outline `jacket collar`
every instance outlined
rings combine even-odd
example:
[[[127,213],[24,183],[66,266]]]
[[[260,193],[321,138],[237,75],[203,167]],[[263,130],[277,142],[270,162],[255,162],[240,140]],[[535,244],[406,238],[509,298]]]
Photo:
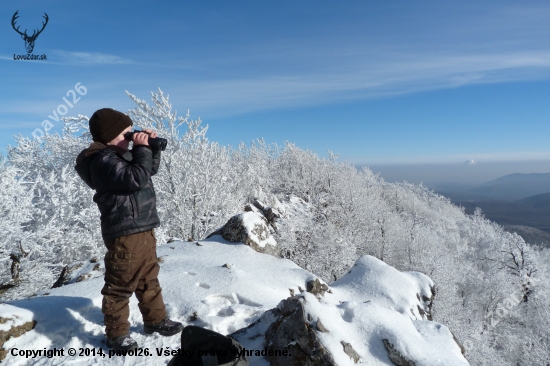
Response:
[[[129,161],[133,160],[133,156],[131,152],[130,151],[119,147],[115,145],[106,145],[106,149],[107,148],[122,156],[125,160]]]

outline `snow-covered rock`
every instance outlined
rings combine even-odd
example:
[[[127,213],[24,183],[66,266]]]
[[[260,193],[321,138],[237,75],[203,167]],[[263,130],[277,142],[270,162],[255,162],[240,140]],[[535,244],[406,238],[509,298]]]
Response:
[[[64,267],[61,272],[57,280],[53,285],[52,288],[60,287],[67,284],[71,283],[84,281],[94,277],[102,276],[104,272],[104,268],[103,261],[101,261],[97,258],[93,258],[88,261],[78,261]]]
[[[303,302],[304,327],[309,327],[337,365],[355,365],[354,353],[358,356],[356,364],[375,365],[393,365],[383,342],[384,338],[406,358],[414,361],[416,365],[468,365],[446,326],[430,321],[417,308],[425,306],[422,296],[430,297],[433,284],[429,278],[418,273],[403,273],[372,257],[362,257],[347,275],[335,283],[321,296],[306,292],[307,283],[316,280],[315,276],[288,260],[258,253],[246,245],[230,243],[217,236],[200,242],[173,242],[157,248],[158,257],[162,259],[159,279],[170,317],[187,325],[199,325],[226,335],[241,330],[235,336],[247,350],[251,351],[251,365],[269,365],[262,353],[269,345],[265,344],[266,332],[281,315],[269,310],[275,308],[292,293]],[[8,353],[4,365],[63,365],[73,363],[90,366],[99,364],[110,365],[137,364],[149,366],[166,364],[172,357],[169,353],[180,348],[180,336],[143,335],[143,325],[136,298],[130,298],[130,334],[150,356],[109,356],[109,351],[104,342],[103,316],[101,310],[103,278],[92,278],[39,293],[36,297],[0,304],[0,318],[14,319],[24,313],[25,319],[37,322],[34,329],[6,341],[4,348]],[[17,353],[22,350],[54,350],[64,350],[64,355],[50,358],[43,356],[28,358]],[[77,349],[77,355],[69,356],[67,352],[71,348]],[[90,350],[87,354],[78,355],[81,348]]]
[[[245,211],[251,211],[257,214],[266,220],[266,222],[274,227],[277,220],[284,217],[284,208],[277,198],[273,198],[276,200],[278,209],[265,204],[257,199],[251,204],[247,204],[245,207]],[[283,211],[279,211],[280,208]]]
[[[280,253],[276,242],[271,233],[267,224],[267,220],[258,213],[252,211],[248,211],[231,217],[225,225],[208,236],[210,238],[216,235],[220,235],[227,241],[235,243],[243,243],[258,252],[272,255],[278,257]]]
[[[293,357],[288,364],[313,365],[352,365],[359,363],[370,365],[462,366],[468,365],[448,328],[443,325],[428,320],[429,302],[422,299],[432,299],[433,283],[427,276],[417,272],[401,272],[370,255],[359,259],[348,274],[330,285],[331,292],[319,297],[306,292],[278,303],[277,308],[268,312],[254,325],[233,335],[242,343],[246,344],[259,334],[264,334],[266,347],[274,351],[285,347]],[[272,365],[286,365],[284,360],[270,358]]]
[[[5,358],[9,351],[3,345],[12,338],[20,336],[33,329],[36,323],[33,319],[33,313],[27,310],[8,305],[3,305],[0,309],[0,362]]]
[[[333,357],[317,336],[317,332],[328,332],[319,320],[313,323],[311,314],[306,311],[305,304],[307,295],[302,296],[297,296],[281,301],[278,305],[274,312],[275,319],[265,333],[265,347],[270,350],[287,350],[290,356],[286,357],[274,356],[268,357],[268,360],[272,366],[299,365],[321,366],[322,365],[335,365]],[[311,296],[307,297],[312,301],[317,301]]]

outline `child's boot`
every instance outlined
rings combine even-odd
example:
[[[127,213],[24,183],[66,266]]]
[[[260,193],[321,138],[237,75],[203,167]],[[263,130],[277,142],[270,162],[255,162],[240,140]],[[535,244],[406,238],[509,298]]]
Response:
[[[156,332],[164,336],[171,336],[181,332],[183,329],[182,323],[173,321],[168,318],[166,318],[158,323],[154,324],[144,324],[144,333],[149,334]]]
[[[113,338],[108,338],[107,336],[107,342],[106,342],[108,347],[115,350],[128,350],[137,349],[138,345],[136,341],[128,334]]]

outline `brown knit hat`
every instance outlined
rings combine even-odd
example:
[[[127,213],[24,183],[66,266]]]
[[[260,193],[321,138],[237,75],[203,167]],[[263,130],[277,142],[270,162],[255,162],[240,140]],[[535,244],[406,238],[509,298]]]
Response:
[[[109,142],[115,138],[128,127],[133,125],[132,120],[125,114],[110,108],[104,108],[96,111],[89,120],[89,127],[93,140],[105,144]]]

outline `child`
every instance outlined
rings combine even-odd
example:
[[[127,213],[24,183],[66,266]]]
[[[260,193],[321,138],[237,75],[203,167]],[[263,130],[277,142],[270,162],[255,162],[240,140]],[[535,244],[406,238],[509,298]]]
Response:
[[[90,131],[94,142],[77,156],[75,169],[86,184],[96,191],[93,200],[97,203],[101,216],[101,224],[102,236],[108,251],[105,256],[105,284],[101,292],[103,296],[102,310],[106,329],[107,344],[109,348],[124,350],[137,348],[137,343],[129,336],[129,299],[135,292],[144,323],[144,332],[148,334],[156,332],[164,336],[172,336],[182,331],[183,324],[168,319],[158,280],[159,266],[157,262],[154,228],[159,227],[160,222],[156,209],[156,197],[151,178],[158,171],[161,155],[160,150],[152,150],[148,143],[148,135],[144,133],[134,133],[132,150],[128,151],[129,140],[124,139],[124,134],[131,131],[133,123],[127,115],[109,108],[104,108],[95,112],[89,120]],[[156,133],[148,131],[151,137],[157,137]]]

